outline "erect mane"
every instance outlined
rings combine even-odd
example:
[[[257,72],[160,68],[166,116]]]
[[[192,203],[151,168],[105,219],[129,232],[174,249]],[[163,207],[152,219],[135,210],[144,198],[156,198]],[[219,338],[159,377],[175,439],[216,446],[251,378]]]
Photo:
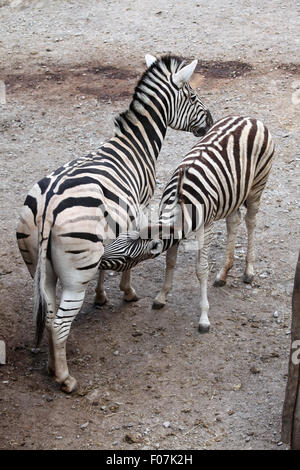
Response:
[[[115,119],[115,123],[116,131],[121,128],[123,122],[126,122],[131,113],[134,113],[134,103],[142,86],[147,80],[149,76],[152,73],[156,71],[168,77],[169,74],[175,73],[183,67],[186,63],[185,59],[181,57],[175,55],[167,54],[159,58],[146,69],[143,74],[140,78],[135,88],[133,95],[132,100],[128,109],[118,115]]]
[[[185,59],[178,56],[168,54],[163,56],[159,58],[148,68],[145,71],[137,84],[133,97],[134,98],[136,92],[140,86],[145,80],[146,77],[152,72],[156,70],[163,72],[166,75],[170,73],[175,73],[185,65]]]

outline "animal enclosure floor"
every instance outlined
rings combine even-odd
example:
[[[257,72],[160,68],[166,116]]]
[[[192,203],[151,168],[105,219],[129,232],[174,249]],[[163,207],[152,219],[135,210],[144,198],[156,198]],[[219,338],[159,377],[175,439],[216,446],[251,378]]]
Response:
[[[107,1],[1,1],[0,78],[6,85],[6,105],[0,105],[1,192],[0,301],[0,339],[6,342],[8,364],[0,366],[0,449],[286,449],[280,441],[281,415],[287,377],[290,342],[291,296],[299,242],[300,86],[298,7],[294,1],[271,0],[258,6],[244,0],[225,2],[157,1],[139,0],[135,2]],[[245,225],[241,225],[237,242],[234,265],[225,288],[213,288],[213,279],[222,262],[225,245],[225,222],[216,223],[210,254],[210,274],[209,291],[211,331],[203,336],[198,333],[199,289],[195,272],[195,252],[180,248],[173,290],[164,309],[152,311],[151,304],[162,283],[164,270],[164,256],[142,264],[133,269],[132,279],[140,300],[131,304],[124,303],[118,287],[120,276],[115,273],[107,273],[105,283],[110,302],[98,310],[92,308],[96,281],[90,283],[83,308],[71,329],[67,355],[71,374],[78,380],[78,391],[71,395],[64,395],[46,372],[47,340],[45,335],[39,354],[32,354],[34,331],[32,315],[33,283],[19,254],[15,237],[17,220],[27,192],[35,182],[66,162],[94,150],[114,133],[113,118],[128,106],[137,80],[144,70],[145,53],[160,55],[168,52],[199,61],[193,84],[216,120],[230,114],[249,115],[263,120],[272,133],[276,145],[275,161],[258,216],[256,235],[256,275],[251,287],[242,283],[246,248]],[[154,212],[165,185],[173,169],[197,140],[194,136],[169,130],[160,155],[157,170],[157,187],[153,201]]]

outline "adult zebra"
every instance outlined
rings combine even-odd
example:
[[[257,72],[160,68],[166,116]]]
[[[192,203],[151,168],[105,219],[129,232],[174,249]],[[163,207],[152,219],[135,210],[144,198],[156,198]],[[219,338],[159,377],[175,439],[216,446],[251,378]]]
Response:
[[[69,374],[66,356],[66,343],[72,322],[82,305],[88,283],[97,272],[104,249],[103,244],[105,240],[113,238],[126,228],[130,222],[135,220],[140,206],[146,205],[153,194],[155,186],[155,165],[168,126],[173,128],[192,132],[196,135],[204,135],[212,123],[211,114],[204,106],[196,93],[188,84],[197,64],[197,60],[187,65],[175,56],[164,56],[159,59],[146,54],[147,69],[137,84],[129,109],[118,116],[115,121],[115,135],[95,152],[66,164],[36,184],[29,193],[25,201],[17,229],[17,237],[19,248],[30,273],[35,279],[35,293],[34,312],[36,320],[36,345],[40,343],[45,325],[48,331],[49,343],[49,353],[48,368],[65,392],[73,392],[77,381]],[[130,272],[122,277],[120,287],[124,291],[126,300],[133,300],[136,294],[130,284]],[[99,275],[96,302],[104,302],[103,276]],[[62,291],[59,308],[56,310],[56,287],[57,279],[61,281]]]
[[[241,216],[240,207],[245,204],[247,211],[245,219],[248,233],[248,244],[244,277],[244,282],[251,283],[254,273],[254,230],[261,197],[271,168],[274,146],[270,133],[261,121],[247,117],[231,116],[222,119],[215,123],[210,130],[191,150],[176,169],[165,189],[161,199],[158,226],[147,226],[139,232],[124,232],[116,240],[106,247],[99,268],[120,271],[131,268],[141,261],[158,256],[162,252],[167,250],[164,286],[154,300],[153,308],[160,308],[166,304],[166,297],[172,286],[179,241],[196,233],[198,248],[196,273],[200,284],[200,310],[199,331],[204,332],[209,330],[210,324],[208,317],[209,305],[207,297],[208,265],[208,251],[214,221],[226,218],[227,232],[227,245],[224,265],[216,277],[214,286],[223,286],[226,282],[227,273],[233,265],[235,240]]]

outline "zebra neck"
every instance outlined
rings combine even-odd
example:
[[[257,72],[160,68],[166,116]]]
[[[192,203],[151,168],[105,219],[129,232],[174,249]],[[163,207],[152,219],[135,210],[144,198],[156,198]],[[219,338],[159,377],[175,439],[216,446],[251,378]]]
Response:
[[[163,143],[167,129],[167,118],[164,113],[155,106],[154,102],[149,99],[145,102],[138,98],[134,98],[128,110],[119,115],[115,120],[116,136],[127,138],[137,150],[140,157],[151,161],[155,164]]]

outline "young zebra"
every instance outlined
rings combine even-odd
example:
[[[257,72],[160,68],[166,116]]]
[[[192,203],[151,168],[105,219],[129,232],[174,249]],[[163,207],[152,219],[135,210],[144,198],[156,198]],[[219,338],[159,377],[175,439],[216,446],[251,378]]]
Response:
[[[36,320],[36,345],[40,343],[45,325],[49,336],[49,353],[48,368],[65,392],[73,392],[77,381],[69,374],[66,357],[66,343],[72,322],[82,305],[88,283],[97,272],[104,249],[104,241],[113,238],[127,228],[129,223],[136,218],[140,205],[146,205],[153,194],[155,186],[155,164],[168,127],[193,132],[196,136],[203,135],[212,124],[212,117],[188,83],[196,67],[197,60],[187,65],[180,59],[174,56],[164,56],[159,59],[146,54],[147,69],[137,84],[129,109],[118,116],[115,121],[115,135],[95,152],[66,164],[36,184],[26,198],[17,229],[17,238],[20,251],[32,277],[35,277],[35,293],[34,312]],[[135,292],[130,283],[130,270],[122,276],[120,287],[128,301],[135,299]],[[103,286],[103,274],[99,275],[96,302],[103,303],[106,298]],[[56,310],[56,285],[58,278],[62,286],[62,293],[59,308]]]
[[[208,317],[209,305],[207,297],[208,265],[208,252],[214,221],[226,218],[227,232],[227,245],[224,265],[217,275],[214,285],[221,286],[225,285],[228,272],[233,265],[235,240],[240,220],[240,205],[245,204],[247,211],[245,219],[248,233],[248,244],[245,270],[243,279],[247,284],[252,281],[254,273],[253,267],[254,259],[254,230],[262,192],[266,184],[271,167],[274,147],[270,133],[261,121],[247,117],[231,116],[217,121],[210,130],[190,151],[175,171],[164,191],[160,204],[159,222],[157,226],[148,226],[139,232],[135,231],[121,234],[116,240],[106,247],[99,268],[120,271],[131,268],[141,261],[158,256],[162,252],[167,250],[165,279],[162,289],[154,300],[153,307],[160,308],[165,305],[167,295],[172,287],[173,277],[179,241],[195,233],[198,243],[196,272],[200,285],[200,310],[199,331],[204,332],[209,330],[210,324]]]

